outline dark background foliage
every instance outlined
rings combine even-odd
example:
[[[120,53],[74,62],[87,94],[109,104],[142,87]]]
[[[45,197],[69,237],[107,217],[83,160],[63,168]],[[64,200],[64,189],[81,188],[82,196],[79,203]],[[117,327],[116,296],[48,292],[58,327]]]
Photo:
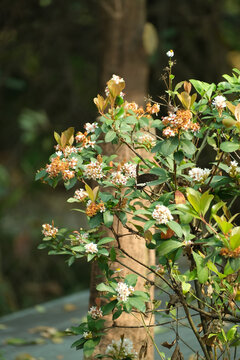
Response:
[[[54,190],[34,181],[34,173],[48,161],[54,142],[52,134],[55,129],[60,132],[73,125],[80,131],[85,122],[94,122],[97,112],[92,100],[100,88],[100,61],[102,52],[108,52],[108,44],[104,42],[99,31],[101,21],[99,9],[106,1],[66,0],[18,0],[12,1],[0,0],[0,107],[1,117],[0,150],[1,159],[0,172],[0,314],[5,313],[43,301],[53,297],[86,288],[89,280],[89,268],[83,261],[68,269],[63,258],[51,257],[36,249],[41,237],[41,224],[55,219],[56,226],[67,225],[74,228],[84,225],[84,220],[72,212],[66,202],[68,196],[63,187]],[[175,52],[177,61],[175,72],[178,81],[194,78],[209,82],[220,81],[222,73],[231,71],[231,67],[240,67],[240,43],[238,38],[240,21],[240,2],[233,0],[201,0],[161,0],[149,0],[146,9],[146,20],[153,24],[158,41],[158,48],[148,56],[149,72],[149,82],[147,91],[156,101],[165,88],[160,76],[167,62],[166,51],[172,48]],[[151,34],[148,41],[152,41]]]

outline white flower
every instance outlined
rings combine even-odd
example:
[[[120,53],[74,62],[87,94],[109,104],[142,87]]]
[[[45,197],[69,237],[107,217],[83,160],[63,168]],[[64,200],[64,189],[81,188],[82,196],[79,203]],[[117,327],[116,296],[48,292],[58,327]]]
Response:
[[[89,138],[84,146],[84,148],[89,148],[90,147],[94,148],[95,144],[96,146],[96,141],[92,140],[89,140]]]
[[[119,171],[117,172],[113,172],[112,175],[112,182],[117,185],[126,185],[128,178],[123,174]]]
[[[138,354],[137,353],[133,348],[133,344],[131,340],[127,338],[122,338],[124,339],[116,340],[112,340],[112,343],[108,345],[106,349],[105,354],[110,355],[113,359],[117,359],[130,357],[132,359],[137,358]]]
[[[60,157],[61,155],[62,157],[63,153],[62,151],[58,151],[57,150],[56,155]]]
[[[164,129],[163,132],[163,136],[168,137],[174,137],[176,135],[176,131],[175,133],[170,127],[168,127]]]
[[[189,175],[195,183],[196,182],[203,183],[207,178],[212,170],[206,168],[204,169],[198,168],[194,168],[189,171]]]
[[[238,167],[238,163],[234,160],[230,162],[230,165],[227,171],[231,177],[236,177],[239,173],[240,175],[240,167]]]
[[[84,127],[87,132],[88,133],[95,132],[95,131],[98,127],[98,125],[95,121],[94,123],[90,124],[92,123],[86,123],[84,126]]]
[[[124,79],[120,77],[117,75],[113,74],[111,80],[112,80],[117,84],[121,83],[119,82],[124,82]]]
[[[169,57],[173,57],[174,55],[174,51],[172,50],[170,50],[165,54]]]
[[[63,149],[65,157],[67,157],[73,153],[77,153],[78,151],[78,149],[76,147],[72,146],[67,146]]]
[[[104,175],[102,171],[102,164],[100,162],[96,161],[91,161],[89,164],[85,165],[85,167],[84,176],[85,176],[94,180],[101,179]]]
[[[154,137],[149,134],[143,134],[138,137],[137,142],[140,144],[142,144],[148,147],[152,147],[156,145],[156,141]]]
[[[129,295],[130,295],[134,292],[134,288],[132,286],[128,286],[126,283],[120,282],[119,282],[116,289],[117,293],[118,293],[117,298],[120,301],[126,302],[128,299]]]
[[[152,216],[156,221],[157,224],[165,224],[170,221],[173,220],[173,216],[171,214],[170,210],[166,207],[163,205],[161,205],[157,204],[152,214]]]
[[[213,105],[218,109],[222,109],[226,107],[226,98],[224,96],[220,95],[216,96],[212,102]]]
[[[74,198],[80,201],[83,201],[88,195],[87,193],[84,189],[80,188],[82,189],[77,189],[74,194]]]
[[[70,168],[75,169],[77,165],[78,161],[79,160],[75,157],[71,157],[69,160],[69,164]]]
[[[92,338],[92,334],[90,330],[89,332],[85,332],[83,333],[83,337],[86,339],[91,339]]]
[[[102,317],[103,316],[103,312],[102,312],[101,308],[95,307],[97,306],[93,306],[89,309],[88,313],[93,319],[97,319]]]
[[[126,177],[132,178],[136,178],[136,171],[137,165],[132,163],[125,163],[121,168],[121,169],[124,173]]]
[[[84,246],[85,248],[86,253],[90,253],[93,254],[98,252],[97,244],[96,244],[92,242],[90,243],[89,243]]]
[[[54,227],[54,225],[47,224],[43,224],[42,227],[42,232],[44,236],[49,237],[55,237],[58,232],[58,228]]]

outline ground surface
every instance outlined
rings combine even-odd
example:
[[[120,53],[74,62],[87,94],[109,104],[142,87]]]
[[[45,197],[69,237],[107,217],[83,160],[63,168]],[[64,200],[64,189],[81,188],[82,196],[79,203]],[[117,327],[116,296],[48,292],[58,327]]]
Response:
[[[74,336],[62,336],[58,331],[63,331],[69,327],[78,325],[86,314],[88,309],[88,291],[83,291],[76,294],[68,296],[25,310],[0,318],[0,360],[83,360],[82,351],[77,351],[71,348],[71,344],[78,339]],[[183,319],[179,325],[179,333],[181,340],[179,342],[180,348],[185,360],[188,360],[193,351],[199,349],[190,329],[188,329],[186,320]],[[171,324],[166,326],[158,326],[155,338],[156,343],[160,350],[166,353],[170,358],[176,345],[169,350],[160,345],[166,341],[171,344],[175,337],[175,327],[171,328]],[[180,308],[178,316],[180,318],[184,315]],[[194,317],[196,324],[200,323],[198,317]],[[161,358],[156,352],[155,359],[157,360]],[[166,320],[162,318],[158,321],[162,323]],[[236,359],[240,360],[240,353]],[[29,354],[28,357],[22,355]],[[8,344],[9,342],[15,345]]]

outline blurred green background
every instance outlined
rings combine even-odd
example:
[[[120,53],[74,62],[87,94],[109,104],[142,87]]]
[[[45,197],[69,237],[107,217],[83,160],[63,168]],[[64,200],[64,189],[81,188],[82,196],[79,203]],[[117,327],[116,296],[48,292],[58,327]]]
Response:
[[[45,185],[33,181],[37,170],[45,165],[54,146],[53,131],[61,132],[71,125],[81,131],[85,122],[93,122],[98,114],[92,100],[102,87],[101,82],[101,71],[102,51],[108,52],[108,43],[102,43],[101,13],[98,8],[109,5],[110,0],[32,0],[0,0],[0,108],[1,130],[0,153],[1,157],[0,172],[0,315],[88,287],[90,270],[88,264],[82,261],[68,268],[63,257],[49,257],[46,253],[36,249],[41,240],[41,225],[54,219],[57,226],[68,226],[76,230],[85,221],[72,211],[66,200],[69,196],[63,186],[54,190]],[[164,88],[161,75],[167,63],[166,51],[174,49],[177,62],[174,72],[177,76],[177,81],[194,78],[209,82],[220,81],[223,73],[230,72],[232,67],[240,67],[240,0],[181,0],[150,0],[146,3],[145,16],[152,30],[146,41],[154,43],[147,57],[149,76],[147,93],[157,100]]]

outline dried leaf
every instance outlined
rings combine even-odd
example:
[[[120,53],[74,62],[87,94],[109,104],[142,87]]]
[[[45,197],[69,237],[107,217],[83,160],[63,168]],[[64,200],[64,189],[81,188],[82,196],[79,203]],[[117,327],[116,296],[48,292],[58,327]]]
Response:
[[[185,91],[180,94],[177,94],[177,95],[183,106],[187,109],[189,109],[191,105],[191,96]]]
[[[167,240],[168,239],[169,239],[175,234],[173,230],[169,228],[168,229],[166,233],[161,232],[161,239]]]
[[[184,360],[183,354],[180,352],[180,348],[178,344],[177,344],[175,349],[171,357],[171,360]]]
[[[0,324],[0,330],[4,330],[8,328],[7,327],[5,324]]]
[[[178,190],[176,190],[175,195],[175,204],[185,204],[186,202],[186,200],[184,194]]]
[[[147,351],[148,345],[146,341],[141,347],[139,353],[139,358],[140,360],[145,358],[147,355]]]
[[[149,244],[152,240],[152,234],[150,230],[148,230],[144,232],[144,236],[147,244]]]
[[[5,343],[9,345],[19,346],[30,345],[36,344],[37,345],[42,344],[46,341],[44,339],[40,338],[33,339],[29,340],[21,338],[10,338],[5,340]]]
[[[192,86],[190,82],[185,81],[184,83],[184,87],[185,93],[186,91],[189,95],[190,94]]]
[[[31,356],[30,354],[26,353],[22,353],[18,355],[17,356],[15,359],[16,360],[37,360],[36,358]]]
[[[102,306],[101,305],[101,299],[102,298],[99,297],[95,298],[95,302],[98,307]]]
[[[235,109],[235,114],[234,112],[237,121],[240,122],[240,104],[238,104]]]
[[[64,307],[64,311],[69,312],[74,311],[78,308],[77,307],[75,304],[67,303],[69,304],[65,304]]]
[[[166,341],[161,344],[161,345],[169,349],[173,348],[171,347],[174,346],[175,342],[176,344],[176,339],[175,339],[171,342],[173,343],[169,343]]]
[[[235,106],[231,103],[232,102],[226,101],[227,108],[234,114],[235,114],[235,110],[236,106]]]
[[[33,328],[31,328],[27,331],[32,334],[44,332],[50,332],[52,333],[57,331],[57,329],[53,327],[45,326],[37,326]]]

